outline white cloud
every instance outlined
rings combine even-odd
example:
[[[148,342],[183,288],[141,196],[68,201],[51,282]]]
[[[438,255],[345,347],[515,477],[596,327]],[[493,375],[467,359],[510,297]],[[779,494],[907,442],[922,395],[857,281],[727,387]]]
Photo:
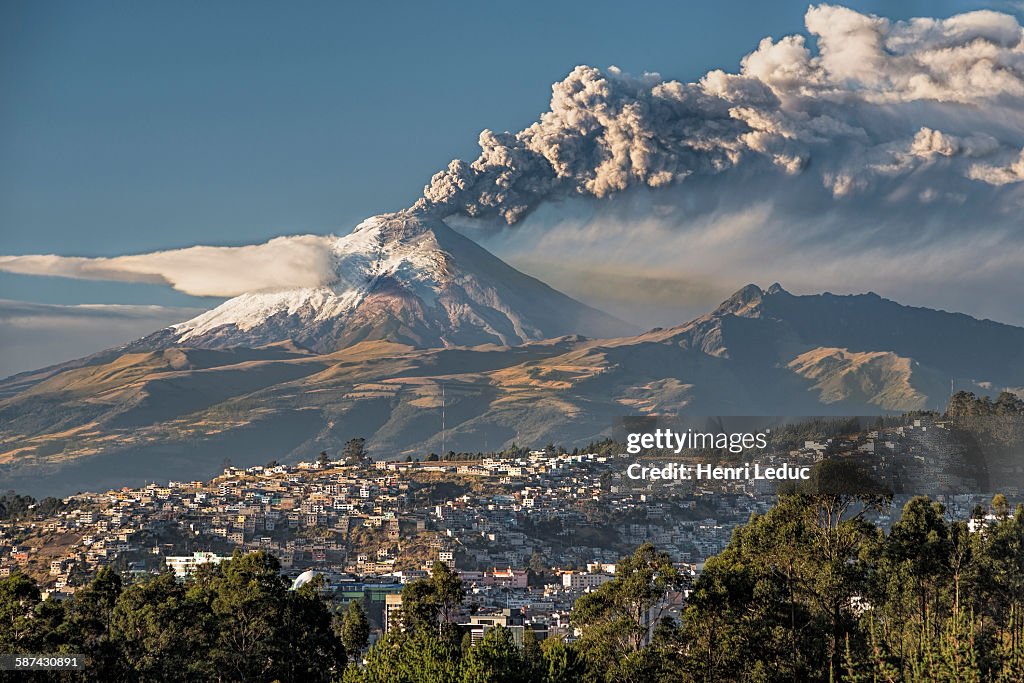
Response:
[[[249,292],[297,287],[313,287],[331,282],[335,277],[331,249],[333,238],[313,235],[301,235],[275,238],[266,243],[236,247],[199,246],[151,253],[104,258],[71,257],[50,255],[0,256],[0,270],[15,273],[84,279],[167,284],[178,290],[192,295],[227,297]]]

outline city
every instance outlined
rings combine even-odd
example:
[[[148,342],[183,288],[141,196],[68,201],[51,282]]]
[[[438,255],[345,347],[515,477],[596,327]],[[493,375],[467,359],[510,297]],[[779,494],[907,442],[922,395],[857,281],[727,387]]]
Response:
[[[464,613],[456,616],[472,626],[500,623],[572,639],[568,617],[577,598],[614,578],[616,562],[646,542],[669,554],[689,586],[700,575],[706,559],[724,550],[736,528],[776,503],[775,483],[769,480],[635,481],[627,473],[638,460],[609,440],[581,453],[551,446],[538,450],[514,449],[503,454],[430,456],[422,460],[370,461],[361,439],[353,439],[342,454],[291,464],[275,463],[241,469],[229,465],[211,481],[171,482],[65,497],[48,516],[29,511],[0,523],[0,577],[19,571],[32,575],[53,600],[70,596],[104,566],[137,577],[171,571],[182,580],[202,564],[229,559],[234,551],[265,551],[277,557],[283,572],[296,586],[321,575],[321,592],[340,607],[361,600],[377,633],[386,631],[405,584],[427,577],[436,561],[457,572],[468,594]],[[955,475],[961,452],[949,439],[949,424],[928,418],[776,448],[761,460],[762,466],[812,466],[826,458],[859,463],[891,490],[933,491],[953,519],[965,519],[992,494],[963,494],[978,482]],[[670,595],[669,613],[679,615],[687,590]],[[1002,490],[1012,501],[1021,494],[1005,471]],[[882,529],[893,523],[887,510],[874,516]],[[909,496],[897,495],[890,510],[899,510]]]

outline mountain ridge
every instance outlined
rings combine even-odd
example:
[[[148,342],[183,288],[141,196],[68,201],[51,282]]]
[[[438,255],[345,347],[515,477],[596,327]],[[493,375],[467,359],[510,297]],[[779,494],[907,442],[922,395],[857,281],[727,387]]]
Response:
[[[384,340],[364,340],[325,354],[285,342],[256,348],[199,349],[183,347],[117,353],[96,362],[50,371],[33,384],[0,382],[0,392],[11,394],[0,401],[0,481],[20,486],[101,487],[128,480],[209,475],[228,457],[238,464],[307,458],[321,450],[337,450],[352,436],[367,437],[372,454],[384,458],[420,455],[445,447],[463,451],[499,448],[510,443],[581,443],[604,436],[622,415],[776,415],[879,414],[943,406],[953,376],[959,388],[988,393],[1024,387],[1024,329],[964,316],[903,306],[874,295],[793,295],[776,285],[765,290],[748,285],[708,313],[678,326],[605,339],[570,335],[520,344],[429,347]],[[948,332],[942,340],[954,353],[945,353],[929,339],[935,328]],[[887,327],[873,338],[857,326],[870,320]],[[958,370],[997,368],[996,374],[955,375]],[[442,392],[447,429],[441,434]]]

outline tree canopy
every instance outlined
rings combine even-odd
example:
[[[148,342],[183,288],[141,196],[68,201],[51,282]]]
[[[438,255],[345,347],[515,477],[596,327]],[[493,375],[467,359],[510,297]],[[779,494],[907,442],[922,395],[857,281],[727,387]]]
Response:
[[[437,562],[429,578],[405,585],[400,623],[370,646],[370,625],[360,600],[334,616],[317,580],[291,591],[276,559],[265,553],[237,554],[229,561],[201,566],[193,578],[181,582],[168,573],[132,581],[106,568],[66,601],[44,600],[34,580],[17,573],[0,580],[0,648],[7,652],[84,654],[90,681],[342,681],[349,683],[588,683],[751,681],[973,681],[991,683],[1018,681],[1024,668],[1024,506],[1011,511],[1005,496],[997,496],[970,521],[950,521],[942,504],[923,497],[910,499],[887,533],[870,519],[889,504],[886,495],[829,490],[801,490],[782,495],[776,506],[737,529],[725,550],[708,561],[695,583],[664,553],[647,543],[618,563],[615,577],[576,601],[568,640],[554,635],[540,641],[530,626],[477,628],[475,639],[453,623],[466,597],[457,573]],[[0,680],[16,680],[11,672],[0,672]],[[67,680],[55,672],[48,680]]]

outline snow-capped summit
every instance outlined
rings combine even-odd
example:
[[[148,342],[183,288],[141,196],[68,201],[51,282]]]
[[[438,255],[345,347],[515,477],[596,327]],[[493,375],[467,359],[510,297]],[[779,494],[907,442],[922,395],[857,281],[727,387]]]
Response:
[[[145,347],[177,345],[210,348],[265,345],[289,340],[319,352],[332,351],[365,340],[383,339],[425,347],[491,343],[510,344],[571,334],[605,337],[630,333],[628,324],[583,304],[518,271],[428,213],[405,211],[370,218],[331,245],[336,279],[325,286],[243,294],[191,320],[171,326],[136,343]]]

